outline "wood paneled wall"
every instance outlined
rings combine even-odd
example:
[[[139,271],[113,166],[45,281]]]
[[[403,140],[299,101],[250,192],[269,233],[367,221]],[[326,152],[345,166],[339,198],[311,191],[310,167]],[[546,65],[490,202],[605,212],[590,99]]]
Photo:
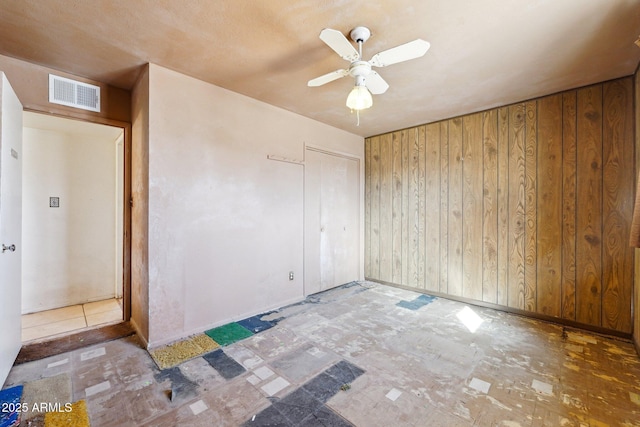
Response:
[[[629,77],[452,119],[367,138],[365,142],[365,276],[370,279],[495,304],[624,333],[631,333],[631,305],[634,270],[632,249],[627,245],[634,198],[633,79]]]
[[[634,248],[635,261],[634,280],[634,293],[633,302],[634,306],[633,333],[633,337],[638,355],[640,356],[640,272],[640,248]],[[640,187],[640,176],[639,172],[640,160],[640,108],[637,106],[640,106],[640,72],[637,68],[634,76],[635,100],[635,127],[636,167],[636,200],[640,195],[637,188]]]

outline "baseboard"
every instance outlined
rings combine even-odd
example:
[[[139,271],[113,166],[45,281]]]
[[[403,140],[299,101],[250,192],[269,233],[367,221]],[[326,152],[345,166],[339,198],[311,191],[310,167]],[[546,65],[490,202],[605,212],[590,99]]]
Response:
[[[393,283],[375,279],[365,278],[365,280],[401,289],[415,292],[434,296],[480,307],[488,308],[512,314],[569,327],[586,331],[609,337],[620,339],[630,342],[634,342],[633,338],[631,334],[596,326],[588,325],[578,322],[546,315],[513,308],[491,303],[484,302],[468,298],[460,297],[433,291],[418,289]],[[636,347],[640,354],[638,343],[635,343]]]
[[[264,306],[262,308],[245,312],[216,321],[206,325],[196,327],[189,330],[183,331],[176,335],[152,342],[151,345],[147,344],[147,349],[154,349],[184,339],[193,335],[204,333],[206,331],[232,322],[248,318],[253,316],[285,307],[291,304],[297,303],[305,299],[304,295],[290,299],[275,304]]]

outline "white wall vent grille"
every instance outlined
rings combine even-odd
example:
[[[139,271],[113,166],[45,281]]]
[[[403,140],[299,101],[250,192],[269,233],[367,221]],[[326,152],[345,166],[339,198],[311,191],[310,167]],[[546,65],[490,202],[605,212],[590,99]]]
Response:
[[[53,103],[82,109],[91,111],[100,112],[100,87],[80,82],[62,77],[49,74],[49,102]]]

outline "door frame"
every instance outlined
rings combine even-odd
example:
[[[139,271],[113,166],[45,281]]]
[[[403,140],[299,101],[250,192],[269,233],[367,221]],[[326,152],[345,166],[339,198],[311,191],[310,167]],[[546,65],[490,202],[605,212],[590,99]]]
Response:
[[[123,188],[123,263],[123,289],[122,293],[123,301],[123,321],[129,321],[131,314],[131,242],[132,217],[131,215],[132,201],[132,128],[131,123],[99,117],[88,116],[77,117],[70,114],[57,114],[43,109],[23,107],[23,112],[30,112],[48,115],[60,118],[80,121],[117,127],[123,129],[123,152],[124,158],[122,183],[123,181]]]

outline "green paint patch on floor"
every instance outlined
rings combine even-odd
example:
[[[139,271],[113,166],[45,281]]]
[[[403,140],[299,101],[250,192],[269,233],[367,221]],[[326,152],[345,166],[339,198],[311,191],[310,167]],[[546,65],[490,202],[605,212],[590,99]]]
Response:
[[[153,350],[149,352],[156,363],[161,370],[167,369],[178,365],[186,361],[202,355],[216,349],[220,346],[215,340],[204,334],[199,334],[187,339]]]
[[[207,331],[204,333],[222,346],[225,346],[254,335],[251,331],[245,328],[237,323],[233,322]]]

